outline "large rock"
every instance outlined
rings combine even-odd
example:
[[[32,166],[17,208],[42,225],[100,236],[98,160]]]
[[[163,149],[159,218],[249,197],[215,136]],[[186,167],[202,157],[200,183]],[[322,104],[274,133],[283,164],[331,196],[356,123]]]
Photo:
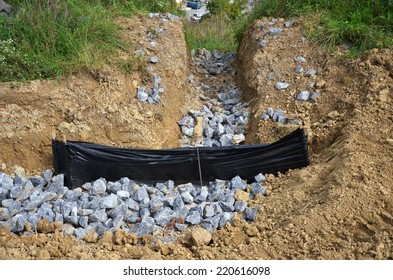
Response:
[[[199,247],[200,246],[208,245],[212,238],[211,234],[205,229],[203,228],[198,227],[194,229],[191,234],[191,238],[194,245]]]

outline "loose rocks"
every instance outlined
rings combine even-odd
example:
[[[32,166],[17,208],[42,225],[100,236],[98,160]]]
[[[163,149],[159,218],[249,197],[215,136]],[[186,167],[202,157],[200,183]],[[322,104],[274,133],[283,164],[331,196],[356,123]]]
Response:
[[[48,224],[56,221],[61,225],[64,233],[82,239],[86,239],[91,235],[100,236],[107,231],[113,232],[119,228],[138,235],[149,234],[162,229],[172,223],[172,229],[184,230],[189,225],[200,225],[208,231],[212,231],[219,228],[232,221],[236,213],[243,214],[245,219],[254,220],[257,212],[247,207],[248,201],[258,194],[265,195],[266,193],[262,185],[262,174],[257,175],[259,182],[255,182],[250,185],[250,194],[246,190],[247,182],[238,176],[229,181],[221,180],[210,182],[207,186],[197,187],[190,183],[176,186],[170,181],[153,185],[140,185],[126,177],[116,182],[108,182],[103,179],[84,184],[83,188],[71,190],[64,186],[63,176],[55,176],[51,178],[37,177],[33,180],[44,182],[34,187],[30,182],[18,177],[12,178],[4,173],[0,173],[1,183],[0,191],[2,195],[0,201],[0,225],[13,232],[23,233],[28,230],[35,230],[41,220],[46,219]],[[30,190],[30,194],[23,201],[19,200],[21,194],[11,196],[11,190],[14,194],[14,189],[19,189],[22,181]],[[62,192],[56,193],[47,190],[56,182],[56,189],[62,189]],[[30,223],[29,228],[24,226]]]

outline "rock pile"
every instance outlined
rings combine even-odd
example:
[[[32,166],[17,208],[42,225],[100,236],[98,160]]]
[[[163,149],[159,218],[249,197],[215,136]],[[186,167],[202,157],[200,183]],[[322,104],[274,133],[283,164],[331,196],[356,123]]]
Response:
[[[188,225],[199,225],[210,232],[224,226],[226,222],[231,222],[236,213],[241,213],[246,220],[255,220],[257,208],[248,207],[247,202],[257,195],[266,195],[266,191],[262,185],[264,177],[261,173],[255,177],[256,182],[249,184],[238,176],[229,181],[217,180],[201,187],[190,184],[175,185],[173,181],[169,181],[153,185],[139,184],[127,178],[114,182],[108,182],[103,178],[90,183],[86,183],[80,188],[71,190],[64,186],[64,175],[53,176],[52,171],[46,170],[38,177],[25,177],[16,175],[12,178],[6,174],[0,172],[0,225],[16,233],[22,233],[28,230],[34,230],[40,220],[46,219],[50,222],[58,222],[62,224],[64,233],[83,239],[90,231],[100,237],[105,231],[112,231],[120,229],[140,235],[152,233],[159,230],[168,229],[184,230]]]
[[[231,83],[225,83],[213,94],[211,94],[211,85],[202,84],[202,89],[206,92],[199,97],[205,101],[205,105],[199,110],[190,110],[188,116],[186,116],[178,122],[182,132],[186,137],[183,141],[182,145],[187,146],[191,145],[191,138],[194,136],[195,128],[199,119],[201,119],[202,135],[203,139],[196,143],[198,145],[203,145],[208,147],[227,146],[239,144],[245,141],[245,128],[248,122],[250,114],[248,111],[248,103],[241,102],[240,91],[236,86]],[[234,53],[230,53],[214,51],[212,52],[204,49],[200,49],[192,54],[196,67],[199,67],[199,72],[209,75],[215,76],[225,72],[234,76],[234,71],[232,63],[236,56]],[[190,82],[194,83],[193,76]]]

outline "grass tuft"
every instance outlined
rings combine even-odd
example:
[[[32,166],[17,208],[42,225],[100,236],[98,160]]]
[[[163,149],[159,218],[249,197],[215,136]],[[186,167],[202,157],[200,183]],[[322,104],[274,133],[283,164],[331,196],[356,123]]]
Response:
[[[229,19],[226,15],[222,14],[217,14],[219,15],[214,15],[206,19],[199,23],[191,22],[185,23],[184,28],[185,35],[187,44],[189,49],[194,50],[200,48],[205,48],[211,51],[215,50],[224,51],[236,51],[238,47],[238,43],[236,40],[233,26],[234,22]]]

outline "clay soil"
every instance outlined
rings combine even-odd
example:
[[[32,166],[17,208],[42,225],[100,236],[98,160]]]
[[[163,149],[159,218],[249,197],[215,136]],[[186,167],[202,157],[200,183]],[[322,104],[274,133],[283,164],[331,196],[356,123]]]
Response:
[[[302,20],[297,20],[295,27],[287,28],[278,36],[269,38],[265,49],[257,45],[268,29],[260,27],[269,19],[261,19],[253,24],[246,32],[238,54],[237,79],[252,112],[247,138],[248,143],[269,143],[279,138],[297,127],[260,120],[260,115],[268,107],[284,109],[287,115],[300,118],[309,138],[310,166],[275,176],[268,174],[266,184],[268,196],[259,198],[251,203],[260,207],[256,222],[247,223],[237,217],[232,225],[228,224],[221,230],[214,232],[208,245],[194,247],[188,233],[178,236],[165,232],[158,236],[145,236],[141,238],[119,231],[114,234],[108,233],[98,240],[91,238],[80,240],[60,234],[57,226],[41,222],[36,232],[28,236],[18,236],[0,229],[0,258],[5,259],[393,259],[393,253],[393,67],[393,50],[374,50],[356,60],[343,59],[339,52],[329,53],[303,38]],[[161,105],[140,104],[135,97],[136,87],[141,84],[145,74],[138,71],[125,75],[112,67],[91,73],[83,73],[58,81],[32,81],[20,84],[8,83],[0,85],[0,122],[2,130],[0,137],[0,163],[5,171],[10,173],[15,165],[22,166],[29,173],[33,174],[51,166],[51,139],[53,131],[66,139],[89,141],[121,147],[165,148],[179,146],[179,131],[176,122],[186,110],[194,108],[197,92],[189,86],[187,76],[191,71],[181,22],[160,23],[157,19],[137,18],[122,21],[124,28],[124,39],[137,48],[147,48],[146,31],[164,26],[165,36],[159,36],[157,48],[148,50],[148,56],[157,55],[160,61],[154,68],[162,78],[166,91]],[[321,94],[316,102],[299,102],[295,97],[300,90],[304,90],[313,81]],[[316,77],[305,77],[293,71],[297,64],[293,58],[303,56],[307,61],[301,65],[306,69],[314,68],[317,72]],[[291,87],[282,91],[274,90],[274,84],[278,81],[288,82]],[[268,74],[274,74],[276,81],[268,80]]]

